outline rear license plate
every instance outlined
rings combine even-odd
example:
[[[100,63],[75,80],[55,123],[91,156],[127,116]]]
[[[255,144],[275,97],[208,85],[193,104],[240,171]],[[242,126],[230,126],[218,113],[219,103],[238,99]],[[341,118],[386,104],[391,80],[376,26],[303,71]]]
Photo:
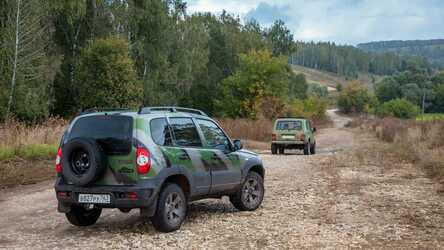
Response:
[[[111,199],[109,194],[79,194],[78,201],[80,203],[99,204],[109,204]]]
[[[296,138],[292,135],[283,135],[282,138],[285,139],[293,139]]]

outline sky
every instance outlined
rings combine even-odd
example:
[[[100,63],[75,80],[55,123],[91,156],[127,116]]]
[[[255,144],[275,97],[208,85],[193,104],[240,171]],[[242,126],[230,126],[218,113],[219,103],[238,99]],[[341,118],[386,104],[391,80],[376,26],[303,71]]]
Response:
[[[341,44],[355,45],[359,43],[374,41],[393,40],[444,39],[444,0],[282,0],[278,1],[268,0],[191,0],[187,2],[188,13],[201,12],[211,12],[217,14],[224,10],[232,14],[237,15],[244,21],[254,18],[265,27],[269,27],[275,20],[280,19],[284,21],[289,29],[293,32],[295,40],[310,41],[331,41]]]

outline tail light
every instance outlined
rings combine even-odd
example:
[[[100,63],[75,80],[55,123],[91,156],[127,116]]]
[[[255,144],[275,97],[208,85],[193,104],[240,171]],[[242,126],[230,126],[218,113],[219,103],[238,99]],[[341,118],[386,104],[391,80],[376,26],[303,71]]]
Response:
[[[272,141],[276,140],[277,138],[276,134],[274,132],[272,135]]]
[[[138,147],[136,153],[137,172],[140,174],[145,174],[149,172],[151,165],[150,153],[147,149],[140,147]]]
[[[60,147],[59,147],[57,151],[56,160],[55,169],[57,173],[61,173],[62,171],[61,158],[62,160],[62,151]]]
[[[301,141],[305,140],[305,134],[301,134],[300,133],[299,138]]]

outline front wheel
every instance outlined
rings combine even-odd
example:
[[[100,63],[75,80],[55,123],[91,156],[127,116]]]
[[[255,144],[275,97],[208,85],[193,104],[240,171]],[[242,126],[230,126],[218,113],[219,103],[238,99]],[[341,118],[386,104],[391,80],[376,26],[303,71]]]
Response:
[[[83,206],[72,206],[70,212],[69,212],[65,214],[68,221],[72,224],[76,226],[89,226],[95,224],[99,217],[100,217],[102,209],[94,207],[90,208]]]
[[[172,183],[168,183],[162,190],[159,195],[157,207],[156,211],[154,215],[151,219],[153,225],[158,231],[165,232],[171,232],[179,229],[185,218],[186,213],[187,209],[187,201],[185,196],[181,188],[176,184]]]
[[[258,173],[254,172],[249,172],[245,179],[244,183],[242,184],[241,189],[234,194],[230,196],[230,200],[233,205],[239,210],[244,211],[252,211],[257,209],[261,205],[264,195],[264,186],[263,179]]]

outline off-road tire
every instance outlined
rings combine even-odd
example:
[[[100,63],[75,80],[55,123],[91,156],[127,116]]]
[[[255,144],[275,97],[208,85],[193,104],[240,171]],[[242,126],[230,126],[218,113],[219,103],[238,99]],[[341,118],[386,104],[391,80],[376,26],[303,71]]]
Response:
[[[274,155],[278,154],[277,153],[277,145],[275,144],[271,144],[271,153]]]
[[[104,173],[106,167],[103,150],[100,146],[94,139],[86,138],[75,138],[64,145],[62,149],[62,174],[67,182],[79,186],[85,186],[94,182]],[[87,163],[89,164],[86,166],[75,166],[79,163]],[[81,156],[84,152],[85,157],[81,157]],[[85,172],[78,172],[83,170]]]
[[[279,154],[282,154],[282,156],[285,152],[285,148],[284,147],[280,147],[279,150]]]
[[[185,218],[187,210],[187,202],[186,197],[183,191],[177,184],[171,183],[167,183],[162,189],[159,195],[157,205],[156,211],[153,217],[151,217],[151,221],[156,230],[163,232],[171,232],[179,229],[183,222]],[[177,204],[173,205],[174,198],[180,200],[176,200]]]
[[[310,152],[312,155],[316,154],[316,143],[315,143],[311,145]]]
[[[102,209],[94,207],[95,208],[88,209],[82,206],[72,206],[70,212],[66,213],[65,214],[65,215],[67,219],[72,225],[79,226],[89,226],[95,224],[99,217],[100,217]]]
[[[241,211],[252,211],[257,209],[261,204],[263,200],[264,194],[264,186],[263,179],[258,173],[250,171],[247,175],[239,190],[234,194],[229,197],[231,202],[235,208]],[[256,198],[253,202],[248,200],[248,195],[253,195],[253,191],[254,190],[256,194]],[[252,187],[251,184],[258,184],[252,190],[248,188]]]
[[[311,144],[312,143],[308,142],[304,145],[304,150],[303,148],[304,155],[310,155],[311,153]]]

